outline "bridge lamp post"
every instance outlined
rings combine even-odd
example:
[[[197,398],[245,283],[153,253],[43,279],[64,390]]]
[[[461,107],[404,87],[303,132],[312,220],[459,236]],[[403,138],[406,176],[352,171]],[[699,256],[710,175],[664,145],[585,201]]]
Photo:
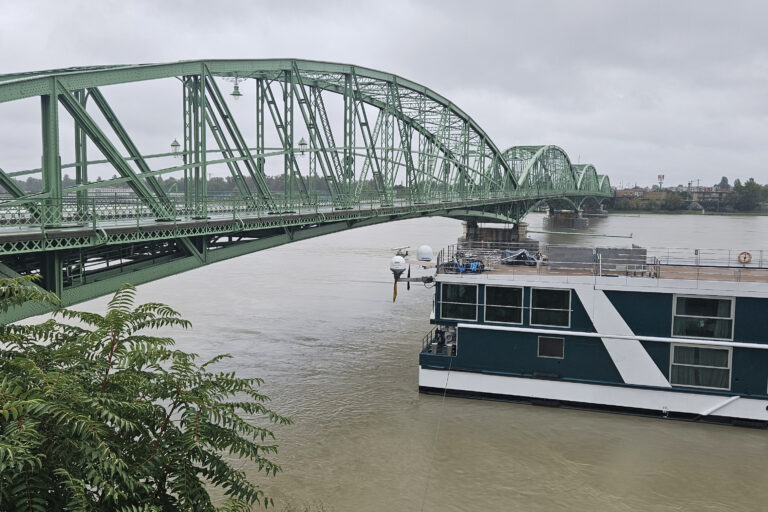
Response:
[[[234,99],[236,101],[238,100],[243,96],[239,89],[239,78],[235,76],[234,82],[234,86],[231,95]]]
[[[308,146],[308,144],[304,138],[302,137],[299,142],[298,145],[299,150],[301,155],[303,156]]]
[[[174,157],[178,158],[179,154],[180,147],[180,143],[175,139],[174,139],[170,146]]]

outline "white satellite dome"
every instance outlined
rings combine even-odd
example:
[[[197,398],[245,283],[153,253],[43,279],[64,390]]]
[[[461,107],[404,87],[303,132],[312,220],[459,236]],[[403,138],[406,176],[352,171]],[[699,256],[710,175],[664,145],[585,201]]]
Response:
[[[407,267],[405,259],[401,256],[394,256],[391,261],[390,266],[390,270],[394,273],[401,273],[406,270]]]
[[[431,247],[427,245],[420,245],[417,250],[417,259],[420,261],[431,261],[433,258],[433,251]]]

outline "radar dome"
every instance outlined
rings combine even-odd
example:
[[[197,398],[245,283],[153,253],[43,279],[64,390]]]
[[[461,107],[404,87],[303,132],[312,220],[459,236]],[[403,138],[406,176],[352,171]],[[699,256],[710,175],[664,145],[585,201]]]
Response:
[[[390,270],[395,273],[398,272],[402,273],[407,268],[405,260],[402,256],[394,256],[391,261],[390,266]]]
[[[417,259],[420,261],[431,261],[433,257],[433,251],[431,247],[427,245],[420,245],[417,250]]]

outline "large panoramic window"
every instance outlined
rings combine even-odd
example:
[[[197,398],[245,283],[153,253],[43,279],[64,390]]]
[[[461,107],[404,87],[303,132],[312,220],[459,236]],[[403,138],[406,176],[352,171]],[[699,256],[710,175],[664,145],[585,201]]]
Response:
[[[441,300],[440,317],[446,319],[469,320],[477,320],[477,285],[453,284],[441,283]]]
[[[523,289],[516,287],[490,286],[485,286],[485,322],[493,322],[522,324],[523,297]]]
[[[570,309],[571,291],[567,289],[545,289],[531,288],[531,296],[530,325],[562,327],[569,327],[570,323]]]
[[[729,348],[715,348],[687,345],[678,345],[672,344],[671,384],[685,386],[721,389],[730,389],[730,374],[731,352]]]
[[[675,296],[674,305],[672,335],[678,337],[729,339],[733,338],[733,309],[734,302],[732,298],[689,296]]]

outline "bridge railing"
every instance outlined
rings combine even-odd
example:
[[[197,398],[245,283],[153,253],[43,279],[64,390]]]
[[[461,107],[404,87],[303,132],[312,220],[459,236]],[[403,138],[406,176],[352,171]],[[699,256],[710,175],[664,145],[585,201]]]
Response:
[[[290,214],[316,213],[340,210],[371,210],[422,205],[444,205],[451,208],[459,208],[472,205],[473,201],[511,201],[571,195],[578,195],[580,191],[541,191],[535,190],[481,191],[471,194],[440,190],[432,191],[426,199],[409,194],[406,189],[398,190],[394,197],[383,198],[376,191],[333,197],[318,192],[302,199],[273,193],[271,206],[255,198],[245,198],[232,195],[207,197],[198,201],[182,194],[175,194],[165,198],[142,199],[128,193],[92,194],[85,198],[78,198],[70,195],[60,199],[33,197],[0,201],[0,229],[17,228],[40,229],[71,225],[91,225],[95,228],[107,224],[111,225],[160,221],[171,221],[187,219],[231,216],[235,218],[267,216],[277,214]]]

